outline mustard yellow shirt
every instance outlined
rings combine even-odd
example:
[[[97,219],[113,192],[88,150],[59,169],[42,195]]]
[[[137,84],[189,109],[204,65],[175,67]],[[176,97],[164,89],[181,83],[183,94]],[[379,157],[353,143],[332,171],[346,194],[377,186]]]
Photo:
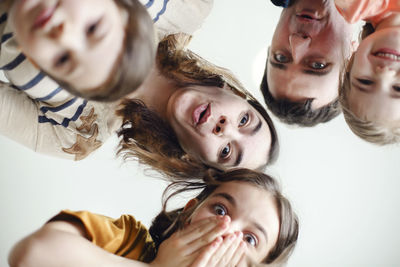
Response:
[[[86,211],[77,211],[63,210],[49,221],[65,221],[80,222],[84,227],[84,229],[90,241],[97,246],[102,248],[107,251],[116,255],[139,261],[148,263],[154,260],[156,252],[154,243],[146,227],[140,222],[135,220],[134,216],[128,215],[123,215],[116,219]]]

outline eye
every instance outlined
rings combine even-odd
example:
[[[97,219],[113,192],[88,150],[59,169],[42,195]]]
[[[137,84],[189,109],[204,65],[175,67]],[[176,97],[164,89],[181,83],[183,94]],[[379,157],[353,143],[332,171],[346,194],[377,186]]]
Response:
[[[249,115],[247,112],[241,119],[239,123],[239,125],[240,127],[246,125],[249,120]]]
[[[70,54],[67,52],[64,53],[56,59],[55,66],[56,67],[61,67],[70,60]]]
[[[228,144],[221,150],[220,154],[220,158],[226,159],[224,158],[226,158],[230,155],[231,149],[230,144]]]
[[[227,214],[226,208],[222,205],[221,204],[218,204],[214,205],[213,209],[216,215],[220,215],[223,216]]]
[[[392,86],[393,90],[399,93],[400,93],[400,86]]]
[[[357,79],[358,82],[364,85],[369,85],[373,84],[373,81],[366,79]]]
[[[327,64],[320,62],[312,62],[308,65],[312,68],[315,69],[325,69],[327,66]]]
[[[94,35],[98,29],[101,22],[101,18],[99,19],[93,23],[92,23],[87,27],[86,34],[89,36]]]
[[[274,58],[277,62],[281,63],[285,63],[289,62],[289,58],[283,54],[277,53],[274,54]]]
[[[253,234],[249,234],[247,233],[243,235],[243,240],[252,246],[255,247],[257,246],[257,239]]]

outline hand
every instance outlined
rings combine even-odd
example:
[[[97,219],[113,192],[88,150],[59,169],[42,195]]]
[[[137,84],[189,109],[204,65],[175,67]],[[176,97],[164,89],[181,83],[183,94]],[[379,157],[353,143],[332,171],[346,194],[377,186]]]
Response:
[[[160,245],[156,258],[150,265],[154,267],[158,267],[160,266],[165,267],[188,266],[197,259],[198,256],[206,250],[219,239],[222,240],[222,235],[227,231],[230,221],[230,216],[216,216],[214,217],[210,217],[196,222],[187,226],[183,229],[176,232]]]
[[[245,255],[247,247],[245,243],[242,239],[243,235],[242,232],[235,232],[237,233],[232,233],[223,238],[224,237],[219,237],[211,244],[205,248],[202,252],[190,266],[191,267],[212,267],[243,266],[247,266]]]

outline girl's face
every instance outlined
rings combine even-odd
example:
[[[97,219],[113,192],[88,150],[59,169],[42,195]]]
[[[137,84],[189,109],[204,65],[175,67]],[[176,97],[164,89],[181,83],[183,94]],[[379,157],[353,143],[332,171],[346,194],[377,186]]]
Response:
[[[122,12],[113,0],[15,0],[10,12],[10,20],[13,26],[17,40],[23,52],[42,69],[56,78],[68,83],[78,90],[90,89],[98,87],[108,79],[121,52],[123,45],[126,14]]]
[[[379,30],[370,35],[361,42],[359,47],[354,56],[354,62],[350,74],[350,79],[351,85],[348,94],[348,99],[350,110],[359,118],[380,123],[391,124],[400,122],[400,27],[393,27]]]
[[[243,167],[251,169],[256,169],[267,163],[271,140],[271,134],[268,125],[262,116],[244,99],[233,93],[230,87],[226,86],[222,89],[217,87],[195,86],[185,88],[181,88],[174,92],[168,101],[167,112],[167,119],[177,136],[181,145],[185,152],[197,158],[207,164],[220,169],[226,169],[234,167]]]
[[[205,218],[217,215],[229,215],[231,219],[229,227],[228,233],[233,233],[240,230],[243,234],[243,238],[248,247],[247,252],[249,257],[256,262],[261,262],[268,254],[272,247],[276,244],[279,232],[279,217],[277,208],[274,200],[270,193],[265,190],[245,182],[232,181],[226,182],[221,185],[195,209],[191,217],[192,223]]]

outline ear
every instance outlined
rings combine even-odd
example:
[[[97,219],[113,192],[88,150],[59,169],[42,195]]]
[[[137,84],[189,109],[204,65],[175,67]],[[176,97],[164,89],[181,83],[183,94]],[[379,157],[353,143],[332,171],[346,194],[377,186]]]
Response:
[[[192,199],[188,202],[187,203],[184,208],[183,211],[186,211],[194,207],[195,207],[195,206],[198,202],[199,201],[195,198]]]

